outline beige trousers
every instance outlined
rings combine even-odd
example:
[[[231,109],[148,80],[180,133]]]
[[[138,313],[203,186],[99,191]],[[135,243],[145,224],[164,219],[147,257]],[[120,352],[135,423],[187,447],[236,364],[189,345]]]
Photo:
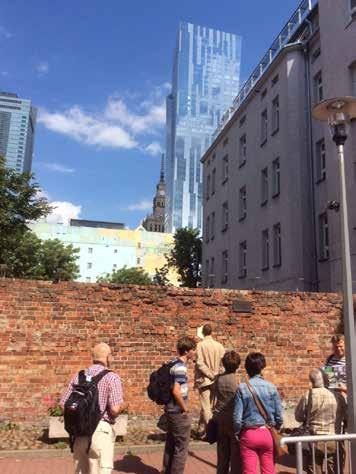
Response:
[[[200,417],[199,421],[198,428],[199,433],[205,434],[207,425],[213,414],[212,413],[213,407],[215,400],[215,384],[210,385],[199,389],[199,397],[201,408]]]
[[[98,426],[92,437],[91,447],[87,454],[88,441],[88,437],[80,437],[75,440],[73,452],[75,470],[75,474],[111,474],[113,468],[114,448],[116,437],[112,425],[104,421],[100,421]]]

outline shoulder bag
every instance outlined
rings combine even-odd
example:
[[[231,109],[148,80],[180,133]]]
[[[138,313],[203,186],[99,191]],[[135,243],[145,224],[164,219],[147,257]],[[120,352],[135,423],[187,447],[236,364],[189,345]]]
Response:
[[[276,460],[283,455],[288,454],[288,450],[287,446],[281,446],[280,443],[282,436],[279,432],[275,427],[271,425],[271,422],[265,409],[256,392],[250,383],[246,380],[246,384],[253,397],[255,403],[261,415],[264,419],[266,423],[268,429],[269,429],[272,436],[274,448],[274,455]]]

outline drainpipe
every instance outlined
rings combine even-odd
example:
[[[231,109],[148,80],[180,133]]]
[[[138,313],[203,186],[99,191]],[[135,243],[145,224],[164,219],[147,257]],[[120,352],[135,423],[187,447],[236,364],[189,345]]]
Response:
[[[315,202],[315,176],[314,169],[315,171],[314,154],[312,120],[312,114],[311,109],[312,105],[311,90],[311,86],[310,67],[308,54],[309,52],[308,43],[306,39],[303,43],[303,49],[305,64],[305,73],[306,81],[305,81],[307,105],[306,116],[310,161],[309,159],[310,169],[310,179],[312,203],[312,221],[313,219],[312,233],[314,252],[314,283],[313,281],[314,291],[319,291],[319,273],[317,255],[316,215]],[[311,37],[312,31],[312,23],[307,19],[304,20],[308,24]]]

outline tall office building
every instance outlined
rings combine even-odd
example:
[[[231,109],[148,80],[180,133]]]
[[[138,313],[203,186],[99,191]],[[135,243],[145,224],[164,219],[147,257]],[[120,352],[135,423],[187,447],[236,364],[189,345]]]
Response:
[[[19,172],[30,172],[32,165],[33,148],[36,119],[36,110],[31,104],[30,100],[19,98],[16,94],[0,91],[0,156],[5,157],[7,166]]]
[[[166,125],[167,139],[166,168],[168,229],[173,230],[186,226],[202,228],[202,175],[200,161],[203,154],[210,144],[212,135],[224,114],[230,107],[239,90],[241,47],[241,37],[232,34],[183,22],[179,26],[177,42],[174,58],[172,86],[172,92],[167,98],[167,121]]]

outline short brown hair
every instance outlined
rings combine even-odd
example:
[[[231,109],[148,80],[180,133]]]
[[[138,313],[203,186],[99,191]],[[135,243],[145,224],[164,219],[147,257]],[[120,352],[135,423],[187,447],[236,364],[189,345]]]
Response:
[[[184,355],[191,350],[194,350],[196,347],[196,343],[194,339],[188,336],[182,336],[177,342],[177,350],[180,356]]]
[[[236,351],[232,350],[231,351],[227,351],[224,355],[222,359],[222,364],[225,369],[226,373],[234,373],[239,368],[241,359],[239,354]]]
[[[212,328],[210,324],[205,324],[202,329],[202,332],[204,336],[207,336],[212,334]]]
[[[332,336],[331,341],[334,345],[335,344],[342,342],[346,342],[345,341],[344,335],[334,335],[335,336]]]

